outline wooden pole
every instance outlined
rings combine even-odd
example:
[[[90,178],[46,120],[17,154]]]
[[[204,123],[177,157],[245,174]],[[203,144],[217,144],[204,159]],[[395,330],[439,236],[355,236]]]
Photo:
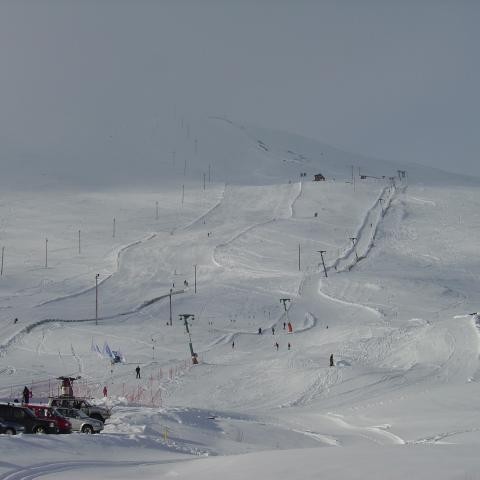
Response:
[[[3,246],[2,248],[1,259],[0,276],[3,276],[4,258],[4,255],[5,247]]]

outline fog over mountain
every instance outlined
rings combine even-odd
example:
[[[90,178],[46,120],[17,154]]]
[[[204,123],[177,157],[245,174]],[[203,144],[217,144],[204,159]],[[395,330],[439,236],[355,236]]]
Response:
[[[3,72],[0,87],[0,162],[3,167],[20,166],[27,175],[33,165],[68,176],[74,172],[83,181],[110,174],[113,182],[134,165],[148,177],[158,173],[158,163],[169,163],[174,150],[182,162],[177,128],[182,121],[189,125],[192,143],[208,116],[226,116],[237,122],[303,135],[341,149],[396,162],[422,164],[466,174],[480,175],[478,127],[479,98],[476,91],[480,79],[477,59],[479,5],[470,1],[367,2],[209,1],[7,1],[0,3],[0,63]]]

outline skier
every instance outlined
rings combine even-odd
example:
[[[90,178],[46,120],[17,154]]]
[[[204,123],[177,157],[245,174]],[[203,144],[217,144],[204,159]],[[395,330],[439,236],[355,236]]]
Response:
[[[235,347],[235,343],[236,342],[232,341],[232,351]]]
[[[107,386],[104,386],[103,389],[103,396],[106,397],[107,397],[107,392],[108,394],[107,390]]]
[[[283,330],[287,329],[286,328],[286,324],[287,323],[283,322]]]
[[[139,379],[141,378],[140,373],[140,368],[137,364],[136,370],[135,368],[136,374],[136,378]]]
[[[291,348],[291,345],[289,341],[288,346],[288,350],[292,349]]]
[[[293,332],[293,328],[291,323],[289,320],[288,325],[288,332],[291,333]]]
[[[188,281],[186,280],[184,280],[184,287],[188,287]]]
[[[28,404],[31,396],[31,393],[27,386],[25,386],[22,393],[23,401],[23,403]]]
[[[258,329],[258,334],[261,335],[262,335],[262,329],[260,326]]]
[[[13,323],[16,324],[18,322],[18,318],[15,318]]]
[[[334,361],[333,354],[331,354],[330,357],[330,367],[333,367],[334,365]]]
[[[276,349],[278,352],[279,346],[278,341],[277,343],[276,341],[274,345]]]
[[[273,325],[271,329],[272,331],[272,335],[276,334],[275,333],[275,328]]]

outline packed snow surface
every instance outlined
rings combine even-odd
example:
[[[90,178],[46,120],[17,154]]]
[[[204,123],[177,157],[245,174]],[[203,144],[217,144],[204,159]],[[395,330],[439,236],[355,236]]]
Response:
[[[3,401],[18,399],[25,384],[32,388],[34,401],[41,402],[57,390],[57,376],[79,376],[76,391],[114,408],[100,435],[0,436],[0,479],[53,478],[195,478],[199,480],[218,478],[308,479],[313,478],[480,478],[479,366],[480,328],[478,317],[480,199],[477,181],[431,170],[358,157],[300,137],[239,125],[222,118],[209,118],[182,145],[183,157],[164,161],[158,181],[118,188],[97,178],[93,185],[72,184],[48,171],[42,176],[23,179],[30,187],[6,186],[0,197],[0,247],[4,247],[0,283],[0,396]],[[123,354],[125,362],[112,364],[101,353],[106,346]],[[200,363],[192,365],[189,342]],[[312,182],[314,173],[325,175],[326,181]],[[141,366],[141,379],[135,378],[135,366]],[[188,315],[189,335],[181,315]]]

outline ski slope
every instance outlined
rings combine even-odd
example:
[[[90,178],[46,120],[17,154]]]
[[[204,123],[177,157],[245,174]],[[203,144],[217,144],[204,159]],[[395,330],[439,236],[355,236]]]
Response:
[[[74,190],[55,187],[3,192],[0,205],[0,246],[6,245],[4,271],[0,279],[0,397],[5,401],[19,397],[24,385],[32,386],[35,401],[45,400],[59,375],[81,375],[78,389],[115,408],[101,435],[0,437],[0,479],[39,478],[82,478],[86,475],[144,479],[194,475],[198,478],[406,478],[476,478],[478,467],[479,331],[475,316],[480,268],[476,254],[479,219],[478,183],[438,171],[395,165],[349,154],[303,138],[214,118],[199,124],[196,139],[208,146],[187,171],[176,165],[166,166],[158,187],[106,188],[77,185]],[[127,362],[113,366],[92,351],[92,344],[104,345],[123,351]],[[195,314],[189,330],[200,364],[191,365],[189,340],[178,314]],[[210,163],[218,173],[203,187],[200,174]],[[99,274],[98,318],[95,322],[95,275]],[[312,175],[321,172],[328,178],[325,182],[311,182]],[[169,289],[172,293],[173,325],[169,326]],[[357,169],[378,177],[360,180]],[[397,169],[408,169],[408,178],[398,179]],[[134,379],[135,365],[141,365],[142,379]],[[325,251],[326,278],[318,251]],[[108,398],[100,398],[103,385],[108,387]],[[283,326],[289,320],[294,327],[291,334]],[[282,298],[287,298],[288,313],[283,310]],[[328,367],[332,352],[337,365]],[[48,238],[47,265],[44,239]]]

